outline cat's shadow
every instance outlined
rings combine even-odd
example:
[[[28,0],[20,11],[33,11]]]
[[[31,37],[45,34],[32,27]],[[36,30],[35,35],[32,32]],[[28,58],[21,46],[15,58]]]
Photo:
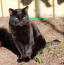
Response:
[[[8,49],[16,55],[18,55],[19,52],[18,51],[15,45],[14,44],[11,34],[5,29],[4,28],[0,28],[0,40],[2,43],[2,47],[4,47]]]

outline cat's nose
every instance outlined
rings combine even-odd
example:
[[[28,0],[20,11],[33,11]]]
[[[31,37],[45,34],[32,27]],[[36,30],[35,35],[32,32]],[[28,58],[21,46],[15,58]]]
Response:
[[[20,14],[18,17],[19,20],[22,20],[22,18]]]
[[[20,22],[22,19],[22,17],[19,17]]]

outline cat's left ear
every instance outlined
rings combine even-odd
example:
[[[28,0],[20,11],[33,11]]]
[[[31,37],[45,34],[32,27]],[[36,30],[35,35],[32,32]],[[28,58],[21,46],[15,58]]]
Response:
[[[24,9],[25,12],[28,12],[28,7],[27,5]]]
[[[13,11],[13,9],[11,8],[9,8],[9,14],[12,15]]]

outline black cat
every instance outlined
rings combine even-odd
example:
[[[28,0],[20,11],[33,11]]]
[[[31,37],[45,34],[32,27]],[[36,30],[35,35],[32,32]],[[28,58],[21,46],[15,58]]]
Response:
[[[7,48],[13,51],[18,57],[18,62],[25,61],[27,61],[35,56],[39,50],[45,47],[46,43],[45,39],[41,34],[36,25],[32,22],[30,22],[27,11],[28,11],[28,6],[22,9],[11,9],[10,7],[9,11],[10,15],[9,23],[10,31],[12,33],[8,33],[5,29],[0,29],[0,37],[1,39],[0,40],[2,41],[2,45]]]
[[[11,9],[10,7],[9,11],[10,15],[9,25],[13,40],[14,40],[14,44],[15,44],[17,49],[18,49],[20,55],[19,56],[18,61],[20,61],[22,59],[29,59],[35,56],[38,51],[42,48],[44,48],[46,43],[44,38],[39,31],[36,25],[32,22],[30,22],[27,11],[28,11],[28,6],[22,9]]]

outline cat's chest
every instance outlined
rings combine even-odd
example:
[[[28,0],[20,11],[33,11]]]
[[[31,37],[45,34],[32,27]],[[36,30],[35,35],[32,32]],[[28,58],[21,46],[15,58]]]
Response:
[[[22,26],[23,27],[19,26],[15,28],[11,28],[11,32],[12,32],[12,34],[15,39],[24,43],[26,43],[26,42],[28,43],[29,42],[29,37],[30,37],[30,26],[29,25]],[[25,42],[25,41],[27,41]]]
[[[10,29],[13,34],[18,34],[18,35],[26,33],[24,34],[26,34],[30,32],[30,27],[29,23],[23,26],[10,26]]]
[[[18,32],[24,32],[22,33],[26,32],[25,33],[29,32],[30,28],[30,26],[29,25],[25,25],[21,27],[21,26],[16,27],[15,31]]]

